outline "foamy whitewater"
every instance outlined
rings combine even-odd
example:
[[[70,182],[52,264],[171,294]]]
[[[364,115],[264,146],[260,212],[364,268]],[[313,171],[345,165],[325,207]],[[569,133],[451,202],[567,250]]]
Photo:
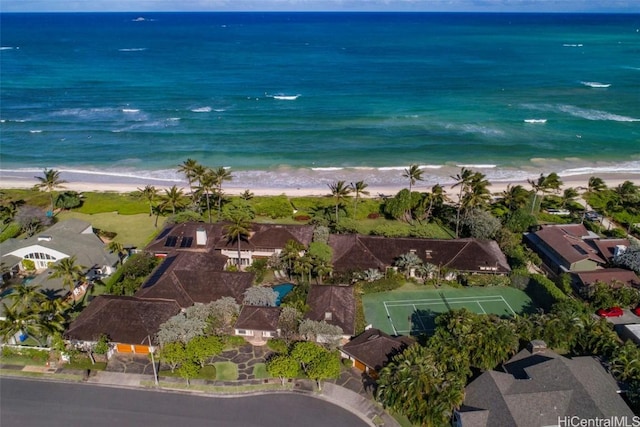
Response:
[[[189,14],[161,13],[121,14],[0,14],[0,99],[0,179],[31,179],[46,167],[60,170],[67,181],[170,185],[185,181],[176,168],[189,157],[209,166],[231,167],[234,178],[229,188],[316,188],[337,179],[366,181],[371,187],[404,184],[402,170],[412,163],[424,167],[426,183],[445,182],[463,166],[483,171],[492,181],[518,181],[553,170],[564,176],[605,173],[621,175],[640,172],[640,15],[357,13],[211,13]]]

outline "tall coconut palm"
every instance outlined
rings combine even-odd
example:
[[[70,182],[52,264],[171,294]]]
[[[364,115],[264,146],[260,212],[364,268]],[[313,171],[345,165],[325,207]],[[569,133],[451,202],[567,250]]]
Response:
[[[218,209],[218,221],[221,216],[221,207],[223,195],[222,187],[225,181],[232,181],[233,177],[230,170],[226,168],[222,167],[218,167],[212,171],[213,176],[214,184],[216,188]]]
[[[485,175],[479,172],[475,172],[471,178],[466,193],[462,198],[462,209],[466,211],[476,208],[481,208],[486,206],[490,200],[491,195],[488,189],[490,184]]]
[[[545,178],[543,174],[539,174],[541,175],[535,180],[531,179],[527,179],[527,182],[531,185],[534,196],[534,197],[531,208],[531,214],[533,214],[536,206],[537,198],[538,194],[542,189],[544,185],[544,180]]]
[[[499,194],[499,202],[512,212],[522,208],[526,205],[529,198],[529,192],[520,185],[513,186],[510,184],[508,184],[506,189]]]
[[[193,185],[196,181],[196,169],[202,166],[194,159],[189,158],[183,162],[178,168],[178,172],[183,173],[185,176],[189,185],[190,190],[193,194]]]
[[[409,192],[411,192],[413,187],[417,181],[422,181],[423,179],[422,174],[423,176],[423,170],[417,164],[413,164],[409,166],[411,167],[405,169],[402,176],[409,179]]]
[[[240,210],[234,210],[225,218],[231,222],[223,227],[224,228],[228,241],[237,243],[237,265],[239,271],[241,268],[241,241],[246,241],[250,235],[251,231],[251,218],[242,211]]]
[[[607,189],[607,186],[604,180],[600,178],[595,176],[591,176],[588,181],[587,190],[588,193],[593,194],[598,193]]]
[[[143,188],[138,188],[139,196],[143,199],[147,201],[149,205],[149,216],[153,215],[154,202],[155,202],[158,196],[158,191],[155,186],[151,185],[147,185]]]
[[[335,201],[335,213],[336,223],[338,223],[339,219],[338,213],[341,202],[348,197],[352,190],[349,186],[345,184],[345,181],[341,180],[327,185],[330,188],[331,194]]]
[[[76,256],[63,258],[51,266],[52,273],[48,278],[58,278],[62,279],[64,285],[72,292],[75,288],[77,282],[83,279],[86,268],[77,264]]]
[[[354,218],[358,219],[357,218],[357,208],[360,196],[365,194],[365,196],[371,193],[365,189],[369,186],[363,181],[359,181],[355,183],[351,183],[350,187],[351,191],[355,193],[354,210]]]
[[[50,169],[45,168],[43,172],[44,176],[36,176],[35,178],[39,180],[39,183],[35,186],[48,192],[50,196],[51,208],[52,214],[54,210],[54,203],[53,190],[60,188],[64,188],[62,184],[67,183],[60,178],[60,172],[56,170]]]
[[[216,183],[214,174],[212,170],[208,169],[205,174],[202,175],[200,179],[200,185],[197,191],[200,193],[205,195],[206,202],[208,215],[209,223],[212,223],[211,209],[210,202],[210,197],[212,193],[216,190]]]
[[[456,218],[456,238],[460,237],[459,236],[459,231],[460,215],[463,205],[463,194],[468,191],[468,189],[472,181],[474,174],[472,170],[463,167],[460,173],[451,177],[455,182],[451,188],[459,187],[460,189],[458,197],[458,203]]]
[[[120,242],[115,241],[111,241],[108,245],[108,249],[113,253],[117,255],[119,264],[122,265],[123,260],[127,252],[126,251],[122,243]]]
[[[164,205],[170,207],[172,210],[172,214],[175,215],[177,209],[179,209],[185,206],[184,193],[182,189],[175,185],[170,188],[165,190],[165,195],[162,197]]]

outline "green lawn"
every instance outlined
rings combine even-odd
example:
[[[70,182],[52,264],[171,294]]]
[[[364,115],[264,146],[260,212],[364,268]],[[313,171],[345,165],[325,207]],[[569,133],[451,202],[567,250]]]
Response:
[[[155,228],[155,217],[151,217],[147,214],[123,215],[114,212],[95,214],[91,215],[73,211],[69,212],[61,212],[57,216],[60,221],[72,218],[77,218],[89,222],[96,229],[117,233],[114,241],[121,243],[126,246],[132,246],[138,248],[142,248],[146,246],[157,232],[162,229],[165,219],[161,217],[158,222],[158,228]]]
[[[216,369],[217,375],[217,379],[223,381],[232,381],[238,379],[238,372],[237,365],[232,362],[215,362],[214,365]]]
[[[270,376],[267,371],[265,363],[259,363],[253,366],[253,374],[256,379],[265,379],[270,378]]]
[[[366,322],[390,334],[413,335],[431,332],[435,327],[435,318],[440,314],[452,309],[458,309],[465,308],[473,312],[481,314],[495,314],[501,316],[509,316],[531,312],[536,308],[530,299],[524,292],[511,287],[455,288],[442,287],[437,289],[403,291],[399,290],[365,295],[362,298],[364,307]]]

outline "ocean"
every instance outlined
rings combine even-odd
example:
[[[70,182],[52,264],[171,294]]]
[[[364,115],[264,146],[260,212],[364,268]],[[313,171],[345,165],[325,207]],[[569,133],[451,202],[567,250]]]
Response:
[[[463,166],[484,172],[491,181],[513,181],[554,171],[563,175],[640,172],[640,15],[416,13],[199,13],[5,14],[0,15],[0,178],[32,178],[46,168],[59,169],[67,181],[149,184],[185,181],[176,168],[189,157],[211,167],[230,167],[235,178],[227,187],[316,188],[338,179],[390,186],[405,183],[401,171],[413,163],[425,169],[425,184],[445,181]]]

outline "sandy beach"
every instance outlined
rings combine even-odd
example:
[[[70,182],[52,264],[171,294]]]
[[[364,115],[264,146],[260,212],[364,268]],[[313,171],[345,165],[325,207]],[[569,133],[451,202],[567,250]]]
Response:
[[[134,192],[148,184],[153,185],[161,191],[175,184],[186,192],[190,191],[186,180],[173,182],[162,181],[142,183],[126,182],[85,182],[68,180],[64,185],[65,189],[81,192],[116,192],[123,193]],[[225,184],[223,189],[226,194],[237,195],[248,189],[256,196],[269,196],[285,194],[290,197],[317,196],[329,196],[330,192],[326,184],[319,183],[317,187],[293,188],[280,188],[275,186],[241,187],[232,181]],[[615,187],[626,180],[633,181],[636,185],[640,185],[640,174],[632,173],[624,174],[616,173],[594,175],[604,180],[608,187]],[[371,184],[366,188],[370,193],[368,197],[376,197],[393,195],[407,186],[397,185]],[[31,188],[38,183],[38,179],[13,178],[4,176],[0,182],[0,188]],[[593,174],[562,176],[563,188],[575,187],[579,189],[587,187],[588,180]],[[492,181],[490,188],[493,195],[505,190],[508,185],[521,185],[530,191],[531,185],[525,180],[509,182],[505,181]],[[450,188],[454,183],[450,177],[443,178],[440,182],[445,188],[450,198],[455,198],[458,190]],[[414,187],[414,191],[430,191],[433,184],[419,181]],[[534,175],[528,179],[537,179],[538,176]],[[336,176],[336,180],[342,179],[340,176]]]

